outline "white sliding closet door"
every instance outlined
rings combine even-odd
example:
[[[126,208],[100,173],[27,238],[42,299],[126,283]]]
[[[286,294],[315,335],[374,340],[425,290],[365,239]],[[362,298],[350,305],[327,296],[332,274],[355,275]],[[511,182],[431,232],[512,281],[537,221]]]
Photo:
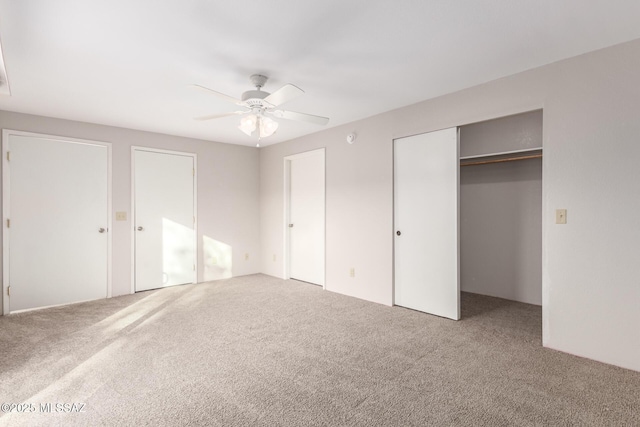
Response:
[[[456,127],[439,131],[394,140],[394,178],[395,266],[394,303],[401,306],[456,320],[460,319],[459,288],[459,184],[458,136]]]
[[[181,284],[196,283],[196,270],[195,213],[194,205],[195,189],[195,165],[193,156],[166,152],[150,151],[136,147],[134,152],[135,264],[135,290],[140,291]]]
[[[6,133],[14,131],[5,131],[5,151],[10,151],[10,160],[5,159],[5,217],[11,223],[5,224],[5,247],[9,249],[5,257],[5,281],[10,287],[8,311],[28,309],[103,298],[108,296],[108,270],[109,222],[108,175],[109,149],[107,145],[61,139],[54,137]]]

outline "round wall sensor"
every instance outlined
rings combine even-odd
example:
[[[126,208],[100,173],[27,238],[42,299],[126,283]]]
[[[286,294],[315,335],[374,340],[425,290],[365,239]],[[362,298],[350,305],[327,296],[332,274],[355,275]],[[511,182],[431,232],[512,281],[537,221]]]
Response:
[[[356,139],[356,134],[354,133],[350,133],[352,134],[347,135],[346,139],[349,144],[353,144],[353,143]]]

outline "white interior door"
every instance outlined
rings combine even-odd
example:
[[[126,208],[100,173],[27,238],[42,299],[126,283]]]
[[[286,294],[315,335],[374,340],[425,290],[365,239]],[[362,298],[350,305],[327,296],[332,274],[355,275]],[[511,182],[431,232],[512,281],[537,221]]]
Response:
[[[324,150],[318,150],[289,157],[289,243],[289,274],[290,278],[324,286],[325,238],[325,179]]]
[[[10,223],[5,224],[8,242],[8,254],[5,258],[5,278],[10,286],[9,311],[13,311],[104,298],[108,296],[109,199],[108,194],[109,146],[24,134],[5,133],[5,151],[10,151],[10,161],[5,160],[5,190],[6,216]]]
[[[153,151],[138,148],[134,149],[134,183],[135,283],[135,290],[140,291],[181,284],[196,283],[196,270],[195,209],[195,158],[191,155]]]
[[[395,304],[409,308],[457,320],[460,318],[459,289],[459,195],[459,168],[457,128],[453,128],[394,140],[395,178],[394,182],[395,238]]]

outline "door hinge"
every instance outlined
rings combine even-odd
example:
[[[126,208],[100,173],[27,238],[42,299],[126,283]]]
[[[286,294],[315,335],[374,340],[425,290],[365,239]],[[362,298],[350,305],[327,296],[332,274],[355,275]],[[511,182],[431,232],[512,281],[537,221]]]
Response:
[[[192,175],[195,176],[195,168],[192,168]]]
[[[6,220],[7,228],[10,228],[10,219],[8,219]]]
[[[10,296],[10,292],[11,286],[8,286],[7,289],[7,296]]]
[[[10,151],[7,151],[6,156],[7,161],[10,161]]]
[[[197,270],[196,269],[196,265],[194,263],[193,267],[193,271]]]

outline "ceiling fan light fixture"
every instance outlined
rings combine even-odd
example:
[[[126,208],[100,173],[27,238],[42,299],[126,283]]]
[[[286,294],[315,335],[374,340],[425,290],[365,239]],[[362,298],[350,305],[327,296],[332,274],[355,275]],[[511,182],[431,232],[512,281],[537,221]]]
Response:
[[[240,120],[240,124],[238,127],[240,130],[249,136],[251,136],[254,131],[256,130],[257,122],[257,117],[252,114],[245,117],[244,117]]]
[[[279,125],[277,122],[267,117],[261,117],[260,130],[260,137],[265,138],[270,136],[274,134],[277,129]]]

